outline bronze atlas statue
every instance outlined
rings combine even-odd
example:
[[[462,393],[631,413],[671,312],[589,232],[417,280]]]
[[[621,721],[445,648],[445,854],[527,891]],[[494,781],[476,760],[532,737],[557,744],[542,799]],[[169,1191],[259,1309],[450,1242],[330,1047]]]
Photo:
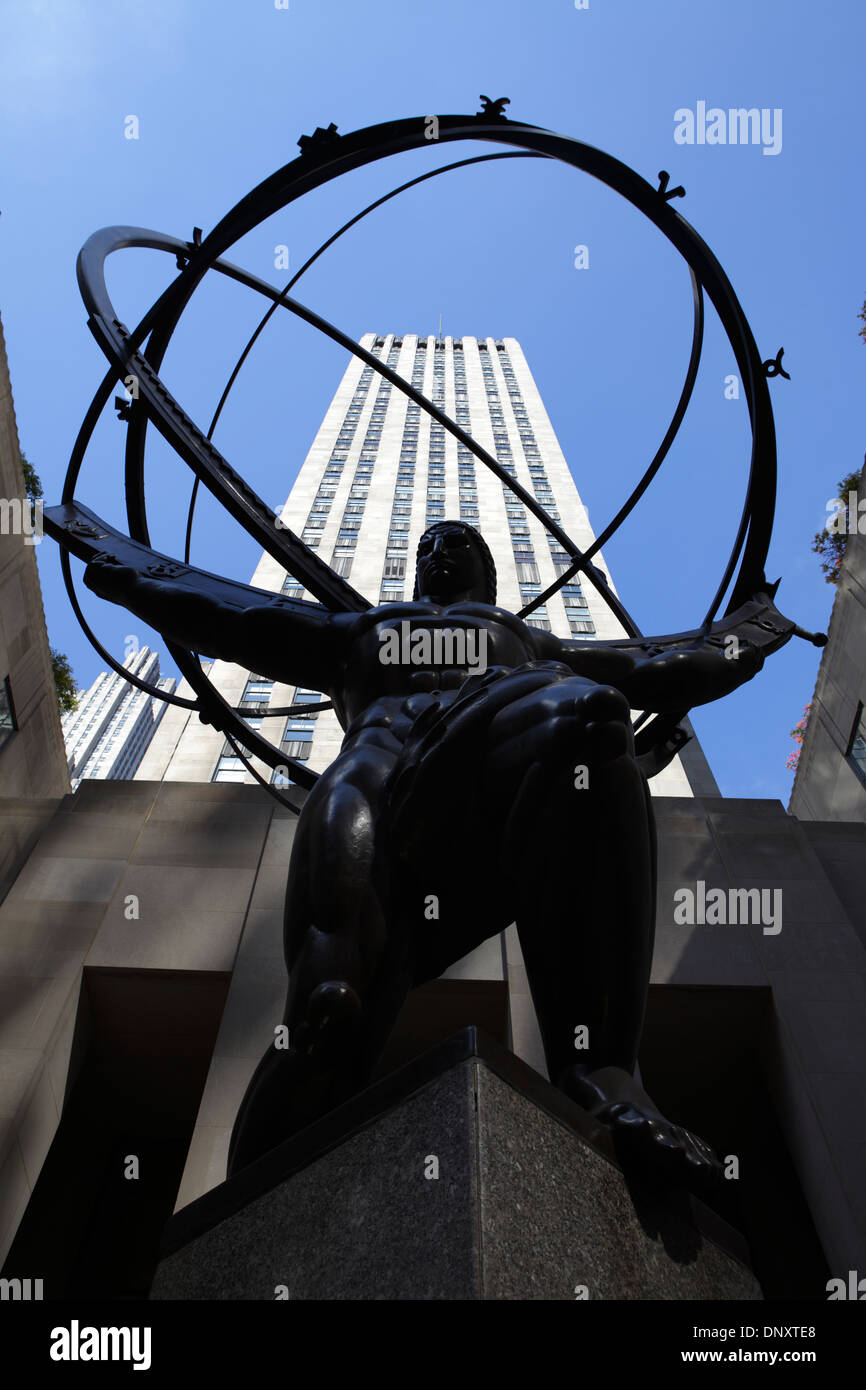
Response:
[[[437,140],[429,140],[430,116],[394,122],[340,137],[333,126],[300,140],[302,154],[243,199],[207,237],[185,242],[138,228],[108,228],[89,239],[79,257],[79,280],[93,331],[111,364],[75,444],[62,504],[45,512],[46,529],[59,541],[67,588],[86,633],[113,668],[130,678],[87,628],[72,587],[69,553],[86,562],[85,583],[98,594],[131,610],[161,633],[196,698],[168,697],[220,729],[258,780],[251,755],[276,769],[288,759],[238,716],[209,682],[199,657],[229,660],[279,682],[323,691],[346,731],[340,753],[319,777],[289,759],[290,781],[310,789],[302,809],[271,783],[272,794],[300,813],[289,872],[285,914],[288,1049],[270,1047],[253,1077],[234,1127],[228,1172],[236,1172],[367,1085],[409,989],[438,975],[483,941],[516,921],[552,1082],[614,1133],[624,1160],[674,1183],[705,1187],[721,1169],[707,1143],[661,1116],[635,1076],[652,957],[655,905],[655,838],[648,779],[670,761],[687,737],[680,724],[690,708],[720,698],[748,680],[794,633],[821,644],[779,613],[764,573],[775,495],[775,440],[766,377],[785,374],[780,356],[763,363],[722,267],[672,205],[666,172],[655,187],[598,149],[503,117],[504,98],[473,116],[436,117]],[[648,216],[688,261],[694,301],[694,334],[685,384],[667,434],[637,488],[589,551],[583,552],[501,464],[390,367],[289,296],[306,265],[281,292],[223,259],[224,250],[275,210],[346,171],[402,151],[469,138],[513,147],[440,167],[400,186],[359,216],[425,178],[489,158],[557,158],[607,183]],[[209,269],[230,276],[272,301],[253,339],[276,308],[285,308],[327,333],[414,401],[497,475],[555,537],[570,559],[552,586],[516,615],[496,605],[495,565],[479,530],[458,521],[439,521],[419,539],[413,601],[372,605],[288,529],[219,454],[211,438],[248,343],[205,435],[169,394],[158,374],[169,339],[194,289]],[[636,505],[669,450],[691,395],[700,356],[705,290],[719,313],[739,365],[753,432],[752,468],[739,531],[712,606],[698,628],[670,636],[644,637],[591,558]],[[316,601],[266,592],[203,572],[189,562],[193,505],[201,481]],[[151,421],[196,473],[183,562],[151,549],[143,487],[144,446]],[[127,536],[76,501],[75,487],[90,435],[119,379],[132,399],[115,402],[126,423]],[[117,318],[104,283],[106,255],[126,246],[149,246],[177,256],[178,276],[133,332]],[[629,636],[614,642],[564,640],[523,620],[577,572],[594,584]],[[589,1045],[575,1053],[575,1028],[583,1025]]]

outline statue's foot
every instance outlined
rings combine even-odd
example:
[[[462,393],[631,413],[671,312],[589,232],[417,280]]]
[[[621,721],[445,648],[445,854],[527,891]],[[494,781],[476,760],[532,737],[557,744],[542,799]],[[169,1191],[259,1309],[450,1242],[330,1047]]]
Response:
[[[249,1085],[234,1124],[228,1156],[227,1177],[232,1176],[316,1121],[346,1098],[351,1089],[340,1085],[333,1071],[326,1070],[309,1055],[293,1047],[287,1050],[278,1050],[272,1045],[261,1061]]]
[[[710,1146],[690,1130],[666,1120],[640,1085],[627,1071],[617,1067],[604,1067],[591,1071],[575,1066],[568,1069],[559,1080],[559,1088],[610,1131],[623,1166],[636,1174],[642,1172],[673,1185],[681,1185],[695,1191],[705,1191],[716,1184],[723,1176],[723,1166]]]

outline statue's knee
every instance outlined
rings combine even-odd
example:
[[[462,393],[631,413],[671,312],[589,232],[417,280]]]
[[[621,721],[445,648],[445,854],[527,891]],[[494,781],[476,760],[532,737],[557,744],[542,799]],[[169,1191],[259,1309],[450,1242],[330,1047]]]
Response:
[[[360,996],[346,980],[332,979],[317,985],[308,996],[303,1018],[292,1031],[292,1043],[299,1051],[308,1053],[327,1050],[330,1046],[343,1044],[356,1033],[361,1021],[362,1007]]]
[[[631,723],[631,715],[628,700],[616,687],[601,685],[591,692],[587,699],[587,709],[594,719],[614,722]]]

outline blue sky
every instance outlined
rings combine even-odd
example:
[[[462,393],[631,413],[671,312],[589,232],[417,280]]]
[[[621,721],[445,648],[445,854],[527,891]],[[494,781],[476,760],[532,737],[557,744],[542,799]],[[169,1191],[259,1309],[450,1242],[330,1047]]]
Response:
[[[581,11],[569,0],[440,0],[435,4],[315,0],[146,0],[124,8],[86,0],[21,1],[0,11],[0,298],[22,447],[42,478],[47,504],[58,500],[76,430],[104,369],[75,284],[75,256],[89,233],[108,223],[138,224],[189,238],[195,225],[208,230],[255,184],[296,155],[298,137],[334,120],[341,132],[400,117],[477,111],[479,92],[511,98],[508,115],[603,147],[652,181],[663,167],[688,191],[677,207],[715,252],[730,278],[764,358],[783,348],[792,380],[771,382],[779,448],[779,496],[768,577],[782,577],[778,606],[807,629],[825,629],[834,595],[809,547],[840,477],[861,465],[866,447],[862,387],[866,356],[857,314],[864,298],[862,61],[866,10],[857,0],[731,0],[724,6],[685,0],[593,0]],[[435,332],[442,314],[445,331],[520,339],[597,532],[601,530],[655,453],[677,399],[690,348],[691,296],[685,263],[633,209],[588,177],[538,161],[512,160],[431,180],[361,223],[300,282],[297,296],[355,338],[368,331]],[[605,553],[621,596],[646,632],[676,631],[700,621],[724,565],[743,501],[749,440],[744,402],[724,398],[733,357],[709,308],[703,364],[686,425],[651,492]],[[256,346],[214,438],[222,451],[273,506],[283,502],[345,365],[345,353],[287,314],[277,315]],[[724,795],[788,798],[789,731],[812,694],[819,652],[793,641],[744,690],[692,716]],[[288,244],[292,270],[354,211],[413,174],[490,146],[413,152],[357,172],[280,214],[236,246],[231,258],[278,284],[273,247]],[[194,298],[162,373],[189,413],[204,426],[263,305],[244,290],[212,277]],[[706,106],[781,109],[781,147],[675,143],[675,111]],[[191,475],[156,436],[150,454],[152,538],[161,550],[180,553]],[[50,640],[70,655],[78,682],[86,687],[103,665],[79,631],[61,584],[56,546],[46,538],[38,551]],[[80,499],[117,524],[123,521],[123,426],[107,412],[78,486]],[[121,319],[133,324],[175,272],[171,257],[133,250],[110,260],[107,280]],[[248,581],[258,550],[206,496],[193,539],[193,562]],[[138,621],[84,591],[84,611],[118,660]],[[589,267],[574,268],[574,246],[588,246]],[[123,137],[127,116],[138,116],[139,139]]]

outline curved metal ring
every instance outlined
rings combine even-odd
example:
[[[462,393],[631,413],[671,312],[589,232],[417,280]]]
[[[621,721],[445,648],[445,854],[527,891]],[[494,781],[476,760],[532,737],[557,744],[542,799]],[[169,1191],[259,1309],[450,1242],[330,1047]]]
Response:
[[[727,612],[762,583],[775,495],[775,437],[768,391],[750,329],[721,267],[691,227],[654,188],[620,162],[591,147],[535,127],[463,116],[439,117],[439,141],[472,139],[503,143],[562,161],[601,180],[646,214],[688,261],[694,285],[704,285],[718,312],[741,370],[753,434],[751,465],[743,513],[729,561],[705,622],[712,621],[740,558],[740,567]],[[369,128],[310,149],[249,193],[198,247],[160,237],[161,249],[171,240],[190,260],[146,317],[152,333],[146,354],[139,354],[133,338],[115,316],[106,295],[101,308],[109,308],[110,318],[95,310],[90,324],[115,368],[108,381],[131,362],[143,363],[152,383],[186,425],[191,424],[155,376],[180,315],[207,269],[216,268],[222,251],[267,217],[304,194],[352,169],[427,143],[424,117]],[[127,434],[127,496],[131,534],[149,544],[143,489],[143,453],[147,424],[145,411],[135,410]],[[233,267],[225,272],[274,298],[340,342],[344,336],[317,316]],[[376,358],[370,364],[459,438],[462,433]],[[538,516],[538,504],[467,437],[462,441]],[[657,455],[630,499],[602,536],[609,539],[631,510],[662,460]],[[585,558],[571,542],[565,547],[576,561],[575,568],[585,568],[607,603],[612,599],[603,579],[600,586]],[[159,404],[150,400],[157,425],[189,463],[189,448],[178,447],[177,430],[159,419]],[[79,257],[79,280],[86,302],[93,283],[88,280],[85,252],[93,249],[93,237]],[[237,488],[264,508],[253,492],[228,469]],[[537,518],[556,536],[559,530],[545,513]],[[349,351],[367,361],[370,356],[346,339]],[[113,238],[112,250],[130,242]],[[630,620],[623,625],[634,634],[638,629]]]

